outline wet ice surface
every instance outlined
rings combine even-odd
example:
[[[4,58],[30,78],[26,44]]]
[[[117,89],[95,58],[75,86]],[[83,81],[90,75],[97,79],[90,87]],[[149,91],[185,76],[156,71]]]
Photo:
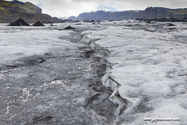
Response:
[[[94,25],[91,23],[82,23],[82,25],[70,24],[58,24],[54,27],[46,26],[42,28],[26,27],[7,27],[1,24],[0,36],[0,47],[2,51],[0,53],[0,98],[1,102],[0,119],[0,124],[10,125],[19,124],[23,125],[28,124],[35,125],[52,124],[56,125],[60,124],[108,124],[141,125],[160,124],[185,125],[187,120],[187,60],[187,44],[186,40],[187,26],[185,23],[177,23],[172,27],[167,26],[167,23],[157,23],[147,24],[143,22],[130,21],[122,21],[118,22],[104,22]],[[181,121],[168,121],[156,122],[144,121],[144,118],[179,118]],[[62,29],[69,25],[77,29],[74,31],[68,31]]]
[[[115,23],[115,25],[110,23],[106,24],[96,31],[92,30],[83,32],[86,34],[85,41],[90,41],[87,39],[98,39],[95,43],[109,50],[110,54],[107,59],[111,63],[111,67],[108,69],[107,73],[103,78],[103,85],[112,87],[114,91],[110,98],[114,102],[120,104],[116,113],[117,117],[113,124],[135,125],[140,124],[142,125],[147,124],[163,124],[167,125],[174,124],[176,125],[187,124],[187,92],[187,46],[186,39],[187,27],[186,23],[175,23],[174,27],[167,26],[167,23],[159,23],[147,24],[143,22],[137,22],[131,21],[131,23],[123,21]],[[158,122],[144,121],[144,118],[179,118],[181,121],[164,121]],[[127,100],[123,101],[119,101],[119,96]],[[125,107],[123,103],[127,103]]]

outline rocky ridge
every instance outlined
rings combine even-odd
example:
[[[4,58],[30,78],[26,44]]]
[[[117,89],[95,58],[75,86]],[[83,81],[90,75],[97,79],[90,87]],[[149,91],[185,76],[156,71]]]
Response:
[[[9,23],[14,21],[20,18],[23,18],[26,22],[31,23],[33,23],[37,21],[44,22],[52,22],[56,23],[59,22],[59,19],[51,16],[47,14],[43,14],[42,11],[42,9],[33,4],[29,2],[24,3],[16,0],[12,1],[13,2],[8,1],[0,0],[0,23]]]

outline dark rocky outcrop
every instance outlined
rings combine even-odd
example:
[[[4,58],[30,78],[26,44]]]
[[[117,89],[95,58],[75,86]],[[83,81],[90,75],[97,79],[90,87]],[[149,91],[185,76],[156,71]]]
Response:
[[[170,23],[166,26],[176,26],[174,24]]]
[[[68,26],[63,29],[65,30],[74,30],[76,28],[70,27],[72,26]]]
[[[44,24],[43,24],[39,21],[38,21],[31,26],[44,26]]]
[[[29,24],[25,22],[22,18],[17,19],[19,20],[13,22],[8,25],[9,26],[31,26]]]

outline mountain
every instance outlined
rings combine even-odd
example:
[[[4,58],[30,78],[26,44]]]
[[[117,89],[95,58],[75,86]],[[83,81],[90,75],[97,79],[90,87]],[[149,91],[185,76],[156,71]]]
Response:
[[[74,16],[72,16],[67,19],[71,20],[76,20],[76,17]]]
[[[187,8],[176,9],[172,9],[159,7],[149,7],[147,8],[146,8],[141,18],[147,19],[151,19],[155,18],[159,19],[160,18],[173,18],[182,19],[187,17]]]
[[[158,7],[149,7],[144,10],[136,11],[120,11],[116,12],[104,11],[98,11],[94,12],[84,13],[79,14],[77,18],[69,18],[67,19],[80,20],[114,20],[118,21],[119,20],[134,19],[141,18],[145,19],[162,18],[175,18],[182,19],[187,17],[187,8],[177,9],[173,9]]]
[[[28,12],[38,13],[42,13],[42,9],[29,2],[25,2],[25,3],[15,0],[13,1],[12,2],[12,3],[17,5],[18,7],[27,11]]]
[[[0,23],[9,23],[14,21],[20,18],[22,18],[27,22],[32,23],[37,21],[44,22],[59,22],[59,20],[58,18],[54,18],[47,14],[43,14],[42,11],[42,9],[29,2],[25,2],[25,3],[15,0],[10,2],[11,1],[8,1],[0,0]]]
[[[116,12],[102,11],[101,9],[101,11],[86,13],[79,14],[79,16],[75,19],[80,20],[117,20],[132,19],[137,19],[135,18],[140,17],[140,13],[142,13],[142,11],[126,11]]]

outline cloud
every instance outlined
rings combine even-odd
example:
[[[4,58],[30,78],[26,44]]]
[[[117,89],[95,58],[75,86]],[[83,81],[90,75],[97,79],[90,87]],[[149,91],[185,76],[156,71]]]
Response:
[[[41,8],[42,7],[43,7],[42,3],[38,3],[40,4],[35,5]]]
[[[86,12],[95,11],[103,9],[104,10],[112,11],[119,10],[117,11],[134,10],[143,10],[146,8],[151,6],[155,7],[159,7],[178,8],[185,8],[186,4],[187,6],[187,1],[185,0],[141,0],[19,0],[25,2],[27,2],[28,1],[42,8],[42,12],[45,13],[46,13],[52,16],[61,17],[78,16],[79,13]]]

